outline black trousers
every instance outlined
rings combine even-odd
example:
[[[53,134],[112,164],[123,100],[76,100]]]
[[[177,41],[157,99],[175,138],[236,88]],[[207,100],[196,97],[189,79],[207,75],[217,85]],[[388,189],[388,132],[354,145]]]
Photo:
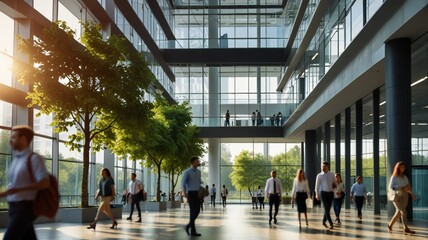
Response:
[[[211,203],[214,207],[215,205],[216,194],[212,195],[211,196]]]
[[[190,210],[190,220],[187,226],[191,228],[191,233],[196,233],[195,222],[195,221],[198,216],[200,212],[200,205],[201,201],[199,197],[199,191],[189,191],[187,194],[188,202]]]
[[[325,211],[324,212],[323,222],[324,224],[327,220],[330,224],[331,225],[333,225],[333,222],[331,218],[330,213],[331,208],[334,197],[334,193],[332,192],[327,192],[321,191],[321,200],[324,206]]]
[[[264,197],[257,197],[260,205],[260,210],[262,206],[262,204],[264,209]]]
[[[355,196],[355,203],[357,208],[358,214],[358,216],[362,216],[362,208],[364,201],[364,196]]]
[[[141,214],[140,203],[139,204],[140,199],[138,194],[135,194],[131,195],[131,209],[129,218],[130,216],[131,218],[134,210],[134,206],[135,204],[138,212],[138,217],[141,218]]]
[[[6,240],[32,240],[37,239],[34,228],[33,221],[37,218],[33,213],[33,201],[20,201],[18,202],[9,202],[9,209],[8,213],[9,217],[9,223],[5,234],[3,239]]]
[[[269,197],[269,218],[271,221],[272,217],[272,209],[273,205],[275,208],[274,217],[275,219],[278,213],[279,208],[280,198],[278,194],[270,194]]]

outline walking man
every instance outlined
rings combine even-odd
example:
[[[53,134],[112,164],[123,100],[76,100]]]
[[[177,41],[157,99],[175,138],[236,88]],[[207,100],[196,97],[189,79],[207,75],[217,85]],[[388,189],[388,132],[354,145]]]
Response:
[[[225,186],[224,184],[223,187],[221,191],[222,203],[223,207],[226,207],[226,201],[228,193],[228,191],[226,187]]]
[[[276,179],[277,174],[276,171],[272,171],[271,174],[271,178],[268,179],[266,183],[265,189],[265,193],[267,196],[269,200],[269,223],[271,226],[272,216],[272,208],[274,205],[275,209],[274,216],[273,218],[276,225],[277,221],[276,217],[278,213],[278,211],[280,200],[282,189],[281,181],[278,179]]]
[[[138,217],[139,219],[135,222],[141,222],[141,214],[140,203],[139,203],[141,199],[140,198],[140,191],[144,191],[142,190],[144,189],[142,183],[137,178],[136,180],[136,175],[137,174],[133,173],[131,175],[131,180],[128,185],[129,191],[128,193],[131,197],[131,209],[129,217],[128,216],[127,220],[132,220],[132,215],[134,210],[134,206],[135,204],[138,212]]]
[[[200,204],[199,191],[201,183],[201,172],[198,168],[200,165],[200,161],[198,157],[192,157],[190,161],[191,161],[191,167],[184,171],[182,179],[182,188],[183,196],[187,198],[190,210],[190,219],[189,223],[185,226],[185,230],[188,235],[195,236],[201,236],[201,234],[196,232],[195,221],[198,216],[200,212]],[[191,232],[188,232],[190,228]]]
[[[215,207],[216,193],[216,189],[215,184],[212,184],[211,193],[211,205]]]
[[[38,191],[49,187],[49,176],[43,159],[37,154],[31,153],[30,144],[34,136],[34,132],[31,127],[24,125],[18,125],[11,128],[10,144],[13,150],[12,161],[8,173],[8,179],[9,185],[7,190],[0,193],[0,197],[7,197],[9,208],[9,223],[4,238],[5,240],[14,239],[37,239],[33,223],[37,216],[33,215],[33,202],[35,199]],[[27,161],[31,161],[31,169],[28,169]],[[30,178],[29,171],[33,173],[34,181]]]
[[[334,196],[334,190],[336,187],[336,183],[335,174],[329,171],[329,162],[323,162],[322,167],[322,172],[317,175],[316,180],[315,188],[316,194],[316,198],[319,202],[320,198],[325,208],[323,220],[323,224],[327,229],[326,221],[328,221],[330,225],[329,229],[333,229],[333,223],[330,215],[330,211],[332,204]]]

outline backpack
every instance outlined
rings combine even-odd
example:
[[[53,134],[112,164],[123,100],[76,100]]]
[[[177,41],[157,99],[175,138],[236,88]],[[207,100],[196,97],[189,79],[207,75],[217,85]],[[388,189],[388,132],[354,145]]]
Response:
[[[58,182],[56,177],[49,173],[49,187],[39,190],[35,199],[33,203],[33,213],[37,216],[44,216],[49,218],[53,218],[56,214],[59,207],[59,202],[60,196],[58,188]],[[31,157],[35,153],[31,152],[27,160],[27,170],[29,174],[30,178],[33,183],[36,182],[32,169],[31,164]]]

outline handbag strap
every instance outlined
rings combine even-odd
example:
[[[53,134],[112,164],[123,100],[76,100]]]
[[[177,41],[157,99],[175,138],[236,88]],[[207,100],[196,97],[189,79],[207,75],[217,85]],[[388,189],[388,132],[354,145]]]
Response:
[[[34,152],[31,152],[28,157],[27,160],[27,171],[30,177],[30,179],[32,183],[36,182],[32,169],[31,158]]]

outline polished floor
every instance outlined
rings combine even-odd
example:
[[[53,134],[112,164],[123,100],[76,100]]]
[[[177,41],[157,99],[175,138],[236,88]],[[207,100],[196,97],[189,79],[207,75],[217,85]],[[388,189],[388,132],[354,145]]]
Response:
[[[342,214],[342,225],[335,225],[333,230],[326,229],[322,224],[322,210],[318,208],[312,209],[308,214],[309,226],[303,225],[299,228],[295,211],[290,205],[281,205],[277,224],[268,225],[268,209],[254,209],[249,205],[231,205],[224,208],[218,205],[215,207],[207,206],[196,221],[197,231],[201,233],[203,237],[188,237],[182,227],[188,222],[189,207],[161,212],[143,212],[143,223],[135,223],[136,217],[131,221],[125,220],[128,214],[123,213],[123,219],[119,220],[117,229],[110,229],[111,222],[107,221],[100,222],[96,227],[96,231],[86,229],[86,225],[62,223],[36,224],[36,232],[39,239],[58,239],[63,240],[86,239],[187,239],[202,239],[241,240],[284,239],[288,240],[297,239],[326,239],[330,240],[339,239],[428,239],[428,221],[413,221],[410,225],[417,234],[409,235],[403,235],[400,222],[395,225],[392,232],[388,232],[387,227],[388,218],[384,215],[374,215],[368,212],[363,212],[363,222],[356,222],[355,210],[345,210]],[[0,229],[0,239],[3,236],[5,229]]]

